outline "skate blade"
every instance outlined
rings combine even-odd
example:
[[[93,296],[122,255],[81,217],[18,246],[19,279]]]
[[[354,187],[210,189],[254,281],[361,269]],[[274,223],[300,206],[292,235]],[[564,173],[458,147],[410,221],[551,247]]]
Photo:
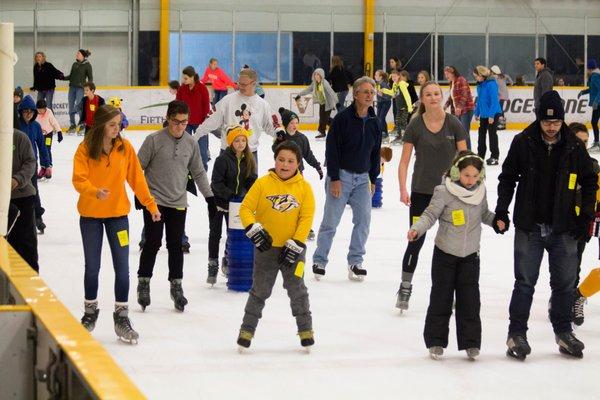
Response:
[[[304,346],[303,349],[306,354],[310,354],[312,350],[312,346]]]
[[[430,358],[434,360],[439,361],[441,359],[441,355],[434,354],[430,353]]]
[[[238,349],[237,349],[239,354],[247,354],[249,348],[239,345],[238,344]]]
[[[566,349],[560,346],[559,347],[559,352],[564,355],[570,358],[574,358],[581,359],[583,358],[583,353],[582,351],[576,352],[570,352]]]
[[[137,345],[138,343],[138,339],[129,339],[119,336],[118,335],[118,339],[124,342],[125,343],[132,345]]]
[[[520,361],[524,361],[526,359],[526,355],[519,355],[511,350],[509,348],[506,352],[506,354],[508,357],[516,359]]]
[[[362,282],[364,280],[364,276],[355,275],[354,273],[350,271],[348,274],[348,279],[352,281],[358,282]]]
[[[141,308],[142,308],[142,312],[145,312],[146,308],[147,307],[142,305]]]
[[[314,274],[314,278],[316,281],[320,281],[321,280],[323,276],[319,274]]]

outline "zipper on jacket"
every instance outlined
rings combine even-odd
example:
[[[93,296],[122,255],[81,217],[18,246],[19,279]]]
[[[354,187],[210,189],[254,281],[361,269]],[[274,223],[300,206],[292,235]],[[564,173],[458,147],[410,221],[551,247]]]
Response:
[[[236,189],[235,194],[238,195],[239,193],[239,186],[240,168],[240,164],[241,158],[239,158],[236,156],[237,163],[237,167],[236,184]]]

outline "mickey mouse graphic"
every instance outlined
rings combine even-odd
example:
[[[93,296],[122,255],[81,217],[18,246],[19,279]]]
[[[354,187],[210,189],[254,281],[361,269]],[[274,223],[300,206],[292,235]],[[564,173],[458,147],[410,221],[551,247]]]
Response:
[[[235,111],[235,116],[240,118],[239,124],[245,128],[246,130],[251,131],[250,126],[250,117],[252,113],[250,111],[245,103],[243,103],[240,108],[240,109]]]

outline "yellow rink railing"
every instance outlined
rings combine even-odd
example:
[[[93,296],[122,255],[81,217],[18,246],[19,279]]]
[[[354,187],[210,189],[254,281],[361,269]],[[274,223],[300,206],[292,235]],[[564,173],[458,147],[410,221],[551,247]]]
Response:
[[[1,236],[0,239],[0,399],[145,399],[145,397],[120,368],[106,351],[73,316],[41,279]]]

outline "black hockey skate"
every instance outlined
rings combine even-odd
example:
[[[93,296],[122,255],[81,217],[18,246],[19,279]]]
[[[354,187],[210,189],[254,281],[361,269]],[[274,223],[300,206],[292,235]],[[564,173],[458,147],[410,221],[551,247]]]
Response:
[[[115,307],[115,312],[113,313],[114,325],[115,333],[119,339],[130,344],[137,344],[139,337],[138,333],[132,328],[131,323],[128,317],[128,305],[120,305]]]
[[[573,305],[572,310],[572,315],[573,323],[577,326],[581,326],[584,322],[584,305],[586,302],[586,297],[582,296],[578,289],[575,293]]]
[[[150,289],[150,278],[141,277],[138,279],[137,294],[137,298],[138,304],[142,307],[142,311],[145,311],[146,307],[151,304]]]
[[[409,303],[412,291],[412,283],[404,280],[401,284],[397,294],[397,299],[396,306],[401,312],[408,310],[409,306]]]
[[[556,342],[559,346],[560,353],[577,358],[583,358],[583,351],[585,347],[583,343],[576,338],[572,332],[566,332],[555,335]]]
[[[353,281],[355,281],[362,282],[367,274],[367,270],[363,268],[361,264],[355,264],[353,265],[349,265],[348,268],[348,278]]]
[[[208,274],[206,282],[211,285],[214,286],[217,281],[217,277],[219,269],[218,263],[218,259],[210,259],[208,263]]]
[[[506,343],[508,347],[506,354],[510,357],[515,358],[522,361],[531,353],[531,349],[528,343],[527,339],[525,335],[509,335]]]
[[[97,319],[98,319],[99,311],[97,302],[92,303],[85,303],[85,311],[83,316],[81,320],[82,325],[90,332],[94,330]]]
[[[317,281],[321,279],[325,274],[325,270],[324,266],[317,264],[313,264],[312,268],[314,276]]]
[[[170,292],[171,298],[174,302],[174,307],[179,311],[183,312],[185,307],[188,303],[188,300],[184,296],[182,286],[181,279],[175,279],[171,281]]]

